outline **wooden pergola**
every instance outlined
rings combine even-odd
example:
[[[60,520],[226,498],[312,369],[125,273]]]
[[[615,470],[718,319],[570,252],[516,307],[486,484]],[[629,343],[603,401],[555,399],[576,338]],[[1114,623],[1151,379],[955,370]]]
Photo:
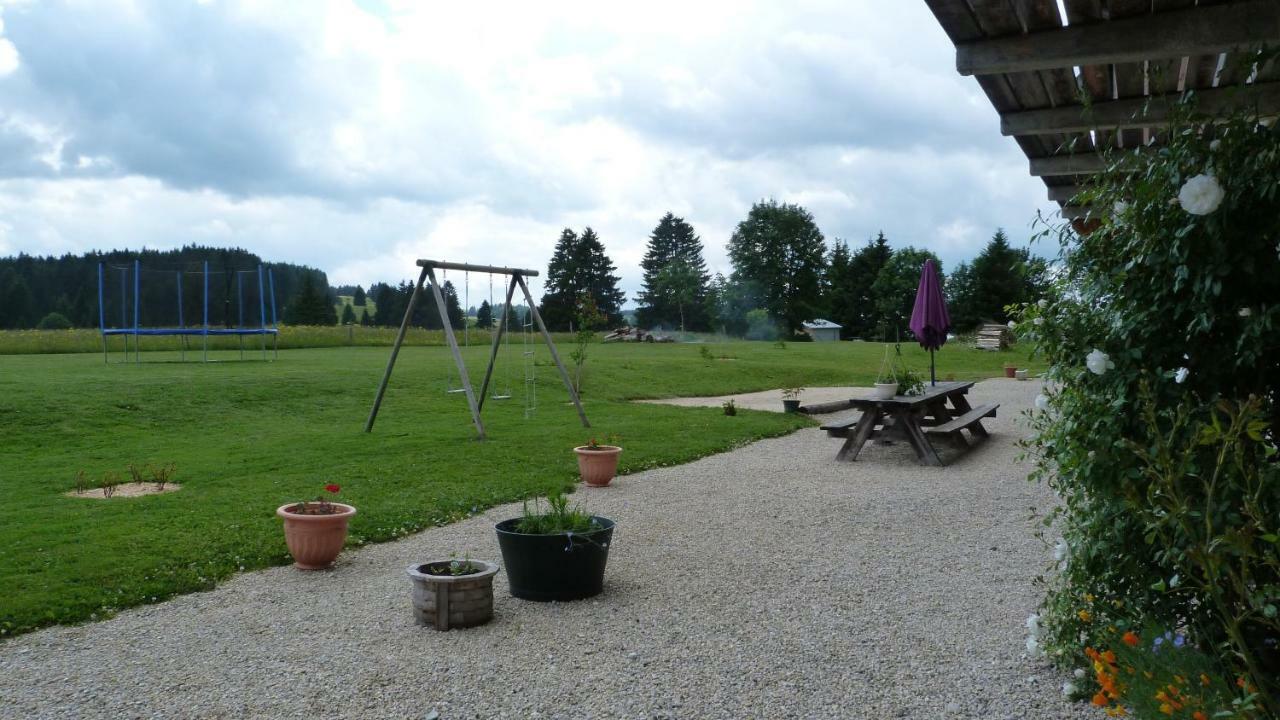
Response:
[[[974,76],[1000,115],[1001,134],[1013,137],[1028,158],[1030,173],[1045,182],[1049,200],[1060,203],[1062,216],[1079,224],[1089,211],[1070,202],[1091,176],[1105,169],[1101,151],[1111,148],[1140,152],[1162,143],[1171,105],[1187,90],[1195,90],[1201,110],[1213,112],[1246,103],[1268,117],[1280,114],[1280,63],[1269,62],[1259,67],[1244,63],[1258,47],[1280,45],[1280,0],[1063,0],[1065,23],[1057,0],[924,0],[956,47],[956,66],[961,75]]]

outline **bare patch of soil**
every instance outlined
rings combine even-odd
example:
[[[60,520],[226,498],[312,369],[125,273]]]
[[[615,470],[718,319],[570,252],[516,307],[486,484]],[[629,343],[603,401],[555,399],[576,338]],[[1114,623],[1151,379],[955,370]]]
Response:
[[[109,499],[124,497],[135,497],[173,492],[181,489],[181,485],[173,483],[167,483],[162,490],[158,489],[155,483],[125,483],[117,486],[111,498],[106,497],[103,488],[93,488],[81,493],[72,490],[63,494],[68,497],[96,499]]]

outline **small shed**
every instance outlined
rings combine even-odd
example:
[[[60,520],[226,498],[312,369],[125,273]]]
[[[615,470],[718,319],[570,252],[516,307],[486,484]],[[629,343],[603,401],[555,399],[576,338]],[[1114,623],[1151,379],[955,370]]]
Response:
[[[842,326],[825,319],[818,318],[811,321],[801,323],[803,330],[815,341],[838,341],[840,338],[840,331]]]

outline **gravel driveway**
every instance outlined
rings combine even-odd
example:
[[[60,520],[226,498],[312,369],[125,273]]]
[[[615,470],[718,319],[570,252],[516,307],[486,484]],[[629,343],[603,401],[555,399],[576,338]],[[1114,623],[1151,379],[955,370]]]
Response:
[[[1020,410],[1030,406],[1039,384],[993,379],[973,388],[974,401],[1003,403],[990,440],[944,469],[918,466],[906,446],[869,447],[855,464],[833,461],[839,442],[812,428],[681,466],[624,476],[608,489],[582,488],[574,498],[618,522],[602,596],[577,603],[539,604],[510,599],[502,573],[495,582],[496,618],[484,628],[441,633],[412,624],[406,565],[456,554],[499,560],[492,524],[519,511],[515,505],[392,543],[347,552],[333,571],[308,574],[284,567],[243,574],[216,589],[129,611],[99,624],[39,631],[0,643],[0,716],[27,718],[793,718],[1094,718],[1098,715],[1060,698],[1061,676],[1024,655],[1024,620],[1038,600],[1031,581],[1052,553],[1034,537],[1027,507],[1049,505],[1051,493],[1024,480],[1028,468],[1016,461]]]

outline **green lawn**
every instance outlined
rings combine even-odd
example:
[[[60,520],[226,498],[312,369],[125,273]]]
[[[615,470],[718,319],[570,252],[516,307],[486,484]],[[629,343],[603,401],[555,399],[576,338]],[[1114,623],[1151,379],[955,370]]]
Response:
[[[485,407],[490,441],[476,442],[462,394],[446,395],[447,350],[439,347],[405,347],[373,435],[361,431],[388,352],[387,348],[349,347],[281,351],[279,362],[106,364],[95,354],[0,356],[0,493],[0,632],[11,635],[45,625],[105,617],[114,610],[212,586],[235,572],[288,562],[275,508],[282,503],[316,496],[326,481],[343,485],[342,496],[361,510],[352,523],[351,544],[382,541],[460,518],[481,508],[571,486],[577,473],[570,448],[595,433],[617,432],[623,439],[622,472],[679,463],[763,437],[786,433],[809,422],[806,418],[746,411],[729,418],[716,409],[624,403],[631,398],[723,394],[797,385],[870,384],[880,363],[881,346],[861,343],[710,343],[715,360],[703,360],[696,345],[593,345],[585,377],[585,404],[594,429],[581,428],[544,350],[539,350],[537,419],[523,419],[518,347],[498,373],[512,372],[517,398]],[[176,463],[181,492],[106,501],[64,497],[80,469],[94,479],[132,463]],[[939,353],[939,371],[970,379],[999,374],[1004,363],[1021,355],[948,348]],[[482,371],[485,347],[465,351],[475,377]],[[927,356],[914,346],[906,349],[909,365],[927,370]],[[175,353],[144,354],[144,360],[173,360]]]

